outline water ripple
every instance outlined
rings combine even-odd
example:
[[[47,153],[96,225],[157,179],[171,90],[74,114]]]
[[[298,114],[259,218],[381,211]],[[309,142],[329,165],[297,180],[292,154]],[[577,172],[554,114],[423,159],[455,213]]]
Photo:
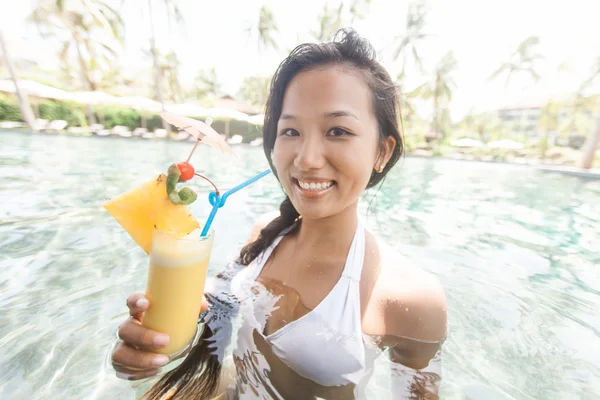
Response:
[[[523,167],[439,160],[407,159],[388,176],[384,185],[367,192],[361,202],[362,214],[373,231],[408,260],[436,274],[446,289],[449,305],[450,334],[443,351],[443,399],[458,399],[489,386],[517,399],[600,398],[600,281],[596,266],[600,264],[600,182],[537,172]],[[124,300],[129,293],[144,289],[148,258],[101,208],[102,202],[148,179],[175,160],[186,158],[188,144],[40,135],[32,136],[0,132],[0,214],[0,345],[4,355],[0,368],[0,397],[15,399],[50,398],[133,399],[145,389],[116,378],[107,361],[118,325],[125,317]],[[209,273],[219,272],[242,246],[257,215],[273,210],[282,199],[281,189],[272,175],[231,197],[215,221],[216,239]],[[268,167],[260,149],[239,147],[239,158],[225,163],[219,153],[201,148],[193,161],[199,170],[211,176],[223,190]],[[197,216],[205,219],[210,209],[199,201],[191,207]],[[385,382],[386,367],[378,364],[376,382]],[[211,188],[200,184],[194,185],[204,200]],[[384,398],[388,394],[375,382],[375,394]]]

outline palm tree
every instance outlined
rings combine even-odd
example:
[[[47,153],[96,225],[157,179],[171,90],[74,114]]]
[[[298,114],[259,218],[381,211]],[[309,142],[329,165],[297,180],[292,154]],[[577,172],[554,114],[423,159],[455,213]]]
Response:
[[[15,86],[15,90],[23,119],[32,132],[38,132],[35,123],[35,118],[27,97],[21,90],[19,84],[17,75],[11,58],[8,51],[8,47],[4,39],[3,31],[0,28],[0,45],[5,63],[6,63],[9,74]]]
[[[221,91],[221,85],[218,80],[215,69],[211,68],[210,70],[206,71],[200,71],[195,79],[195,87],[193,93],[194,97],[203,98],[209,96],[215,97],[219,95]]]
[[[600,143],[600,106],[597,112],[595,127],[593,131],[588,137],[582,149],[582,156],[578,164],[579,167],[587,169],[591,168],[594,160],[595,153]],[[594,66],[590,78],[586,81],[590,86],[596,79],[600,78],[600,58],[599,56]]]
[[[409,125],[413,122],[413,120],[416,115],[416,108],[415,101],[420,97],[419,89],[407,90],[405,82],[406,81],[404,72],[400,72],[397,77],[395,83],[399,93],[400,93],[400,107],[402,120]]]
[[[555,134],[559,131],[560,119],[560,114],[561,104],[551,99],[540,111],[540,117],[538,123],[538,131],[545,134],[539,141],[539,148],[541,157],[544,158],[549,145],[549,137],[551,133]]]
[[[320,16],[319,21],[319,26],[318,30],[312,33],[315,39],[319,42],[324,42],[332,38],[337,31],[343,27],[342,16],[342,12],[344,6],[342,2],[337,8],[330,8],[328,4],[326,3]]]
[[[184,94],[179,78],[179,72],[180,62],[176,54],[172,50],[163,57],[159,55],[159,60],[161,76],[161,82],[166,82],[165,88],[161,88],[161,94],[163,89],[166,89],[168,98],[174,102],[179,102],[183,100]]]
[[[152,0],[148,0],[149,21],[151,34],[150,41],[151,52],[153,61],[155,80],[155,84],[156,96],[158,101],[161,105],[162,111],[165,111],[165,103],[162,90],[162,72],[159,60],[159,56],[158,51],[156,47],[156,37],[153,17]],[[164,119],[161,119],[162,125],[164,129],[168,131],[169,127],[167,123]],[[172,3],[166,0],[164,2]],[[179,13],[174,15],[180,15]]]
[[[355,21],[364,19],[366,16],[368,8],[371,4],[371,0],[353,0],[349,7],[349,12],[350,16],[349,25],[352,26]]]
[[[598,148],[600,144],[600,108],[597,113],[597,117],[594,130],[588,137],[583,147],[582,152],[582,156],[578,164],[579,167],[587,169],[591,168],[594,160],[595,153]]]
[[[84,90],[93,91],[97,90],[98,81],[102,78],[102,66],[110,68],[110,60],[114,58],[122,38],[121,31],[124,22],[116,11],[104,2],[99,0],[76,0],[68,2],[61,0],[39,0],[31,16],[38,27],[43,36],[58,36],[63,38],[63,45],[60,53],[63,58],[68,56],[70,49],[74,48],[78,62],[82,85]],[[88,104],[88,119],[90,124],[95,124],[95,119],[91,108]],[[48,31],[44,32],[45,27]]]
[[[262,107],[265,105],[269,92],[269,86],[272,79],[268,76],[250,76],[245,78],[239,90],[238,95],[239,97],[250,105]]]
[[[277,43],[274,37],[274,35],[278,33],[278,27],[275,21],[272,11],[264,4],[260,9],[259,13],[259,17],[258,24],[256,28],[258,37],[257,46],[258,44],[258,51],[260,52],[262,48],[266,49],[270,47],[276,50],[278,49]]]
[[[345,26],[347,21],[350,26],[354,24],[355,21],[364,19],[367,9],[371,2],[371,0],[353,0],[347,8],[345,3],[341,2],[338,6],[331,8],[325,3],[322,13],[319,18],[319,26],[317,31],[313,31],[312,35],[317,42],[324,42],[331,39],[335,34],[337,32]]]
[[[518,74],[524,74],[530,77],[535,82],[539,81],[540,76],[536,68],[538,61],[543,59],[543,56],[538,52],[538,48],[540,41],[537,36],[531,36],[521,42],[510,58],[510,60],[504,63],[490,75],[489,79],[494,79],[501,75],[506,74],[505,86],[508,86],[512,78]]]
[[[431,125],[432,131],[437,134],[441,133],[445,136],[445,129],[442,129],[442,126],[447,124],[449,117],[447,110],[448,105],[452,98],[453,91],[456,87],[453,74],[457,67],[457,62],[452,52],[451,50],[444,55],[435,68],[433,80],[422,85],[415,90],[425,99],[433,99],[433,117]]]
[[[416,1],[408,5],[405,29],[405,33],[393,54],[393,58],[398,59],[401,55],[402,59],[402,66],[401,73],[404,74],[406,69],[408,59],[411,55],[419,70],[423,72],[423,66],[421,57],[418,51],[419,42],[428,37],[429,35],[423,32],[426,25],[427,11],[425,2],[421,1]]]

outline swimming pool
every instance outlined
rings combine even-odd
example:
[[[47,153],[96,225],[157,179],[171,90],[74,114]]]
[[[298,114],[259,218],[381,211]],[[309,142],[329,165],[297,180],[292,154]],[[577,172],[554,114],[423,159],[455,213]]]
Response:
[[[402,254],[438,276],[445,287],[449,304],[449,337],[443,349],[443,398],[459,399],[470,385],[488,385],[519,399],[590,399],[600,397],[600,280],[597,267],[600,263],[600,182],[542,172],[526,167],[484,163],[408,158],[398,165],[379,191],[366,194],[361,212],[371,229]],[[125,296],[146,286],[147,258],[103,209],[100,203],[134,186],[188,154],[189,144],[116,138],[53,136],[0,132],[0,329],[0,398],[134,399],[132,384],[116,378],[106,361],[118,324],[125,318]],[[230,198],[215,220],[216,240],[210,271],[214,274],[228,262],[244,242],[256,216],[273,209],[281,201],[281,191],[271,175]],[[225,189],[267,168],[261,149],[239,146],[237,159],[229,159],[210,149],[200,148],[194,164]],[[191,206],[197,216],[205,219],[210,209],[201,200]],[[198,190],[208,195],[209,186],[197,186]]]

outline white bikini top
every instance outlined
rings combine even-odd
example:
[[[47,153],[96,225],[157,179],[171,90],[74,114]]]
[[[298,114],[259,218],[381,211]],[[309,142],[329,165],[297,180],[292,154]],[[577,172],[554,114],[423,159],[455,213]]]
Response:
[[[365,242],[365,229],[359,221],[341,277],[326,297],[310,312],[269,335],[263,335],[267,317],[278,299],[263,296],[263,301],[241,301],[240,309],[243,313],[243,326],[239,331],[236,353],[240,356],[255,354],[256,350],[252,336],[254,328],[272,347],[274,352],[279,358],[300,375],[324,386],[339,386],[351,383],[358,384],[366,374],[365,346],[361,323],[360,288],[359,284],[364,260]],[[273,251],[283,238],[283,233],[256,259],[233,279],[232,288],[235,295],[248,297],[250,293],[256,293],[256,280]]]

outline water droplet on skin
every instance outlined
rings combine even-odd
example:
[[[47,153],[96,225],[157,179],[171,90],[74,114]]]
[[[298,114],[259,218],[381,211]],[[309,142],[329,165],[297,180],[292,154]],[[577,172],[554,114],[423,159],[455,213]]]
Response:
[[[407,311],[409,311],[409,307],[405,307],[405,311],[409,312]]]

